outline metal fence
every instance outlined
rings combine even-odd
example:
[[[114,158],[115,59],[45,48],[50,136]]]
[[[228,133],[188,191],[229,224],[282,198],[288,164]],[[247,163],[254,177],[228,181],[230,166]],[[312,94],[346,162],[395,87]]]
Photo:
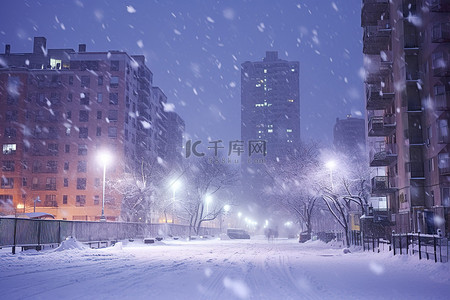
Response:
[[[91,242],[110,241],[126,239],[132,239],[162,236],[189,236],[189,226],[169,223],[156,224],[138,223],[104,222],[73,221],[57,220],[41,220],[14,218],[0,218],[0,247],[13,247],[13,253],[15,253],[15,247],[39,246],[49,244],[58,244],[68,237],[74,237],[81,242]],[[199,234],[204,235],[210,234],[212,235],[221,233],[219,228],[200,228]]]
[[[380,252],[383,251],[393,251],[393,255],[417,255],[419,259],[433,260],[436,262],[448,262],[449,252],[449,239],[445,238],[440,235],[427,235],[418,233],[396,234],[392,234],[391,240],[387,240],[380,237],[376,237],[372,235],[365,235],[358,231],[352,231],[350,234],[350,241],[352,245],[362,246],[364,251]]]
[[[405,234],[392,234],[392,247],[394,255],[402,254],[411,255],[418,255],[419,259],[427,259],[433,260],[436,262],[448,262],[449,250],[449,240],[439,235],[428,235],[417,233],[409,233]]]

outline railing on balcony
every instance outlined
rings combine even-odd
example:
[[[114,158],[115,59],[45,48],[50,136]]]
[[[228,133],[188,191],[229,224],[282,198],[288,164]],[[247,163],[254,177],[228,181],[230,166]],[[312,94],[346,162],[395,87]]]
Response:
[[[450,91],[437,95],[435,97],[435,109],[438,111],[445,111],[450,110]]]
[[[386,28],[381,26],[385,26],[389,23],[384,24],[386,25],[377,26],[379,25],[373,26],[367,26],[364,28],[363,45],[363,54],[379,54],[380,52],[389,48],[389,44],[391,32],[390,28]]]
[[[395,116],[394,114],[387,114],[383,116],[379,116],[371,117],[369,121],[368,128],[368,135],[371,136],[388,136],[393,134],[395,130],[396,125]]]
[[[448,157],[440,157],[438,163],[439,174],[443,176],[447,176],[450,175],[450,158]]]
[[[445,43],[450,42],[450,22],[445,22],[447,23],[438,23],[433,26],[432,31],[432,38],[431,38],[433,43]]]
[[[361,26],[376,25],[378,20],[385,19],[389,19],[389,0],[363,0],[363,4],[361,12]]]
[[[397,189],[393,183],[393,180],[387,176],[376,176],[371,179],[372,192],[373,194],[384,193],[394,193]]]
[[[433,12],[450,12],[450,0],[431,0],[430,6],[430,10]]]
[[[433,68],[433,76],[436,77],[450,77],[450,64],[447,64],[447,65],[440,67]]]
[[[374,167],[383,166],[388,166],[395,162],[397,159],[397,151],[396,144],[388,144],[384,142],[378,142],[375,146],[370,152],[370,166]]]
[[[421,79],[422,72],[415,70],[406,70],[406,80],[409,81],[417,81]]]
[[[392,103],[394,99],[394,92],[389,88],[391,87],[386,86],[382,89],[380,85],[372,84],[367,84],[366,89],[367,109],[372,110],[380,110],[388,108]]]

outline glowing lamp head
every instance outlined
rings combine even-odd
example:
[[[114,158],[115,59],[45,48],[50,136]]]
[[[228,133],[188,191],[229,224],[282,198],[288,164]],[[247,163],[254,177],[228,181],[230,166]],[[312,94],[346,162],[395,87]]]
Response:
[[[329,160],[331,161],[326,162],[325,166],[329,169],[331,170],[335,169],[336,165],[336,162],[333,160]]]
[[[112,157],[110,153],[107,151],[100,151],[97,156],[99,163],[101,163],[102,166],[106,166],[107,165],[112,161]]]

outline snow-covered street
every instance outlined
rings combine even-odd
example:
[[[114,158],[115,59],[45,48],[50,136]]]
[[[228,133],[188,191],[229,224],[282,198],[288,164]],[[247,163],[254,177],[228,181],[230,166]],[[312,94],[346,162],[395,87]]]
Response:
[[[0,255],[0,294],[3,299],[197,299],[446,299],[450,293],[450,264],[436,264],[431,261],[420,261],[415,257],[400,256],[392,257],[390,253],[375,254],[355,251],[349,254],[318,241],[300,244],[295,240],[276,240],[270,243],[262,238],[247,240],[220,240],[216,239],[189,241],[165,241],[150,245],[137,241],[103,249],[74,249],[59,251],[52,250],[37,252],[33,250],[12,255],[3,249]]]

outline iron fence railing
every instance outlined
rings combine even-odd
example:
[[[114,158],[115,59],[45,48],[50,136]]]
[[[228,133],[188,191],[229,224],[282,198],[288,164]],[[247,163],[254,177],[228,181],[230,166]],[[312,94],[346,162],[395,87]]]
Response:
[[[188,225],[183,225],[167,223],[154,224],[144,223],[101,222],[77,221],[24,219],[20,218],[0,218],[0,247],[12,247],[12,252],[15,253],[15,248],[31,246],[39,247],[48,244],[59,244],[68,237],[75,237],[79,242],[114,241],[125,239],[131,239],[162,236],[189,236],[193,231],[190,234]],[[211,228],[201,227],[199,235],[216,234],[220,234],[220,228]]]

